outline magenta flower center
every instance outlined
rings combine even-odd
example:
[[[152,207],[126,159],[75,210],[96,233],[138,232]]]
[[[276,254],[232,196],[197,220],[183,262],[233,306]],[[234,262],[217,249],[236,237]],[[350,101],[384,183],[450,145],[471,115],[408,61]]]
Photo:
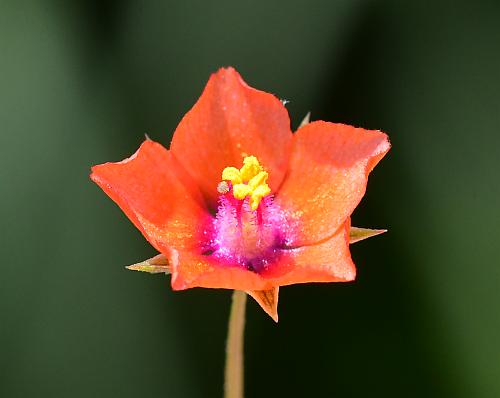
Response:
[[[250,197],[243,200],[235,199],[230,189],[227,193],[221,195],[219,199],[219,205],[216,217],[214,221],[214,237],[212,241],[212,254],[230,264],[239,265],[255,272],[261,272],[271,265],[286,245],[287,224],[282,211],[273,201],[273,196],[265,196],[255,210],[251,210]]]

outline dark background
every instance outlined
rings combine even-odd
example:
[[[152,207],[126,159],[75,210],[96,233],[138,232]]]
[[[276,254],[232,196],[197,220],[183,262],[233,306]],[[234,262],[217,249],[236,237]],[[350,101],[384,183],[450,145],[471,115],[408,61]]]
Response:
[[[251,85],[286,99],[294,128],[309,109],[314,119],[344,122],[388,132],[394,148],[373,172],[366,197],[354,215],[354,225],[389,228],[388,234],[352,246],[359,280],[348,284],[304,285],[282,288],[278,326],[249,300],[246,346],[247,397],[500,397],[500,269],[498,247],[500,232],[500,3],[495,1],[466,2],[394,1],[227,1],[216,2],[122,1],[0,1],[0,217],[2,225],[0,291],[0,397],[220,397],[222,393],[224,344],[231,292],[197,289],[173,293],[167,277],[128,272],[122,267],[156,254],[120,211],[88,177],[91,164],[121,160],[134,152],[147,134],[167,146],[180,117],[194,104],[210,74],[221,66],[234,65]]]

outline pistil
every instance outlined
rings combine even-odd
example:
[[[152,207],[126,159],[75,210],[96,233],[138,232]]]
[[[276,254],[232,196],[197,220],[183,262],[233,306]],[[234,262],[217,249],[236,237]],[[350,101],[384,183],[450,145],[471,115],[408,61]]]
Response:
[[[214,230],[215,236],[213,248],[213,255],[226,259],[231,264],[237,264],[255,272],[260,272],[276,257],[284,244],[286,225],[282,212],[273,201],[267,181],[268,174],[253,155],[244,159],[242,168],[229,167],[225,168],[222,174],[223,181],[218,185],[217,189],[220,194],[218,211],[214,223]]]

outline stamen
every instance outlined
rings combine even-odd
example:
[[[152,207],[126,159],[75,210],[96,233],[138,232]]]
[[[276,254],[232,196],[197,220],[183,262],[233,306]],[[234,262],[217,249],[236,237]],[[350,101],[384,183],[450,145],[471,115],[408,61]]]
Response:
[[[247,197],[250,197],[250,206],[253,211],[257,209],[262,199],[271,193],[269,186],[267,185],[268,173],[264,171],[258,160],[255,156],[248,156],[244,158],[242,168],[238,170],[236,167],[226,167],[222,173],[222,178],[223,182],[227,181],[231,181],[234,199],[243,200]],[[220,185],[219,183],[218,191],[222,193],[219,189]]]
[[[252,192],[250,200],[250,205],[252,209],[252,210],[256,210],[258,207],[260,202],[265,196],[269,195],[271,191],[268,185],[266,184],[264,185],[260,185]]]
[[[255,156],[248,156],[244,158],[243,163],[244,164],[240,171],[242,179],[245,183],[249,181],[260,172],[262,171],[262,168],[258,160]]]
[[[227,167],[223,170],[222,175],[222,180],[231,181],[233,185],[239,184],[242,183],[242,180],[240,172],[241,171],[234,167]]]
[[[250,186],[245,184],[237,184],[233,186],[233,194],[235,198],[241,200],[245,199],[246,196],[251,194],[252,190]]]
[[[250,186],[252,190],[254,190],[258,187],[266,183],[268,177],[268,173],[264,171],[261,171],[256,175],[248,182],[248,186]]]

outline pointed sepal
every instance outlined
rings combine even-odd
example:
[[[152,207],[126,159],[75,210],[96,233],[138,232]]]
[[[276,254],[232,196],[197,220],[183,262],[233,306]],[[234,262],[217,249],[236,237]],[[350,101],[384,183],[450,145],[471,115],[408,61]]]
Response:
[[[163,254],[159,254],[151,258],[142,262],[131,265],[124,267],[130,270],[145,272],[154,274],[159,273],[171,274],[171,269],[166,258]]]
[[[269,290],[247,291],[246,293],[255,299],[264,311],[276,322],[278,322],[278,314],[277,310],[278,302],[279,291],[279,287],[275,287]]]
[[[303,119],[299,125],[298,128],[299,129],[310,123],[311,112],[308,112]]]
[[[352,244],[362,240],[367,239],[380,234],[387,232],[387,230],[383,229],[371,229],[354,227],[350,227],[350,242],[348,243]]]

